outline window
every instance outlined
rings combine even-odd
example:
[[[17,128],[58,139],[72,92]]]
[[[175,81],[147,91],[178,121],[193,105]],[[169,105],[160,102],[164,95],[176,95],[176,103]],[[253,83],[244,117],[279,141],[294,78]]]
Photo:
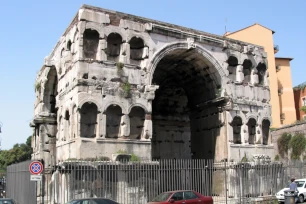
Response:
[[[184,199],[188,200],[191,199],[197,199],[198,197],[194,192],[188,191],[186,192],[184,192]]]
[[[175,201],[183,200],[183,192],[178,192],[174,194],[171,198],[172,199]]]
[[[306,106],[306,97],[303,97],[302,100],[302,106]]]

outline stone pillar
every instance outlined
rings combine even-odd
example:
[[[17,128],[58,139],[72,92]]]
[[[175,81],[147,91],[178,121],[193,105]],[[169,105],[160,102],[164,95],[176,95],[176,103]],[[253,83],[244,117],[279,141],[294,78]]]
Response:
[[[77,122],[76,126],[78,127],[76,127],[77,133],[76,137],[79,138],[77,137],[81,137],[81,116],[79,110],[77,111],[76,112],[77,118],[76,116],[77,120],[76,118]]]
[[[248,126],[246,124],[242,124],[241,129],[241,144],[248,144]]]
[[[129,116],[125,114],[125,116],[124,114],[121,118],[120,127],[120,137],[124,137],[124,136],[126,137],[130,135],[130,120]]]
[[[98,50],[97,55],[97,60],[103,61],[107,60],[107,56],[105,52],[105,51],[107,48],[107,41],[104,39],[100,39],[99,42]]]
[[[100,127],[99,132],[100,138],[101,138],[105,139],[106,135],[106,117],[107,117],[105,113],[102,113],[101,116],[99,127]]]
[[[237,65],[236,70],[236,83],[242,83],[244,79],[243,68],[243,66],[241,65]]]
[[[130,62],[130,44],[128,43],[122,43],[120,51],[121,52],[119,58],[119,60],[120,62],[129,64]]]
[[[141,136],[141,140],[147,140],[152,138],[152,115],[150,114],[146,114],[145,116],[144,127],[143,132]]]
[[[256,133],[255,144],[262,144],[263,143],[262,136],[261,125],[256,125]]]

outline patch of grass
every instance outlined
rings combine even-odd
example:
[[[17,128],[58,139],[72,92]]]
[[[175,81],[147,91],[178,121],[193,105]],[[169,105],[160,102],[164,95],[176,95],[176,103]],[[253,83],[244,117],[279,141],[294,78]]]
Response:
[[[133,153],[131,155],[130,161],[140,161],[140,158],[136,155]]]
[[[122,83],[121,87],[124,93],[124,97],[128,97],[130,94],[131,88],[131,84],[129,82],[126,82]]]
[[[123,74],[124,70],[123,72],[124,64],[120,62],[117,62],[116,65],[117,69],[117,73],[119,76],[123,75]]]
[[[36,91],[40,92],[41,88],[41,82],[36,82],[35,85],[35,91]]]
[[[279,161],[280,159],[279,155],[277,155],[279,154],[275,155],[274,161]]]

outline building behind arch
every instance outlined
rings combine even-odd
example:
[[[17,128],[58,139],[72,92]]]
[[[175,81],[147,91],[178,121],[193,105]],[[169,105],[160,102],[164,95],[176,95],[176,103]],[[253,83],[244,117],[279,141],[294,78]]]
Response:
[[[294,99],[293,87],[292,83],[290,62],[294,58],[286,57],[279,57],[274,55],[280,50],[279,46],[274,44],[273,37],[274,31],[257,23],[234,32],[226,32],[225,36],[232,39],[240,40],[254,44],[258,45],[263,46],[267,54],[268,63],[269,81],[270,92],[271,96],[272,117],[273,123],[272,121],[271,127],[275,128],[279,128],[285,125],[289,125],[294,123],[298,119],[296,113],[296,109]]]

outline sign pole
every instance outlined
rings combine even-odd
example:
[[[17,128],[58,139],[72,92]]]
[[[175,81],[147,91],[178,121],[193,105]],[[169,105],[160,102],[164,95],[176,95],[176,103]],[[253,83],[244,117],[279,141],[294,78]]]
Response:
[[[41,191],[42,198],[42,200],[41,204],[44,204],[44,169],[42,172],[41,188],[42,193]]]
[[[39,161],[32,161],[29,166],[29,170],[31,174],[30,176],[30,180],[33,181],[35,181],[35,189],[36,199],[37,197],[37,182],[40,181],[41,183],[40,187],[41,195],[41,204],[44,204],[44,184],[43,173],[44,169],[43,164]],[[37,198],[36,200],[36,204],[37,204]]]

